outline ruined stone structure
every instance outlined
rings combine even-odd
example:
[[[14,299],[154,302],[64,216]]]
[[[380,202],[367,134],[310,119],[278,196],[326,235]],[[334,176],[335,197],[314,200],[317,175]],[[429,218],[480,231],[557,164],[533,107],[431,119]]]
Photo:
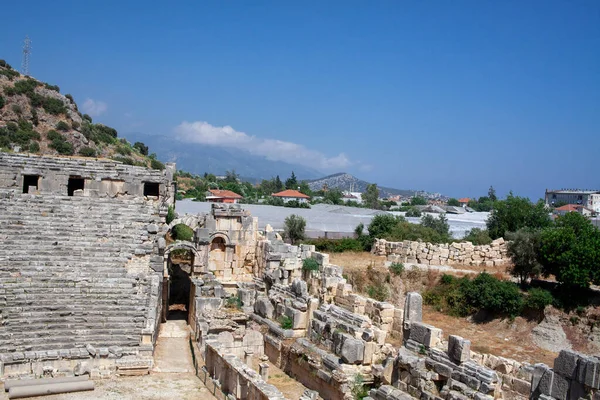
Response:
[[[93,366],[97,372],[132,367],[150,367],[160,304],[160,285],[162,278],[162,261],[158,259],[157,232],[174,194],[173,176],[174,164],[161,171],[124,165],[113,161],[16,155],[0,153],[0,291],[0,376],[27,374],[44,375],[58,368],[73,367],[84,362]]]
[[[433,265],[450,265],[493,266],[506,265],[510,263],[510,259],[507,254],[507,247],[505,241],[501,238],[493,241],[491,245],[483,245],[475,246],[470,242],[458,242],[447,244],[436,244],[413,241],[393,242],[389,242],[383,239],[376,239],[372,252],[377,255],[386,256],[388,261],[393,262]]]
[[[342,267],[330,264],[328,255],[316,252],[314,246],[285,244],[274,231],[258,232],[256,220],[238,205],[215,204],[208,215],[183,215],[166,224],[166,209],[172,202],[174,165],[161,172],[100,160],[33,157],[0,154],[0,377],[52,375],[57,369],[89,374],[94,377],[151,369],[157,326],[168,317],[169,299],[176,294],[168,283],[183,278],[188,289],[185,305],[198,376],[219,398],[264,400],[286,398],[269,379],[269,368],[275,366],[308,388],[300,399],[352,400],[359,389],[369,389],[366,399],[385,400],[403,399],[490,400],[497,398],[564,400],[583,398],[600,400],[600,359],[563,350],[551,368],[542,364],[529,364],[472,351],[469,339],[450,335],[422,321],[422,297],[410,292],[401,306],[377,301],[356,293],[344,278]],[[504,243],[498,241],[490,246],[474,247],[462,244],[448,246],[377,241],[376,252],[397,261],[422,260],[431,263],[495,262],[505,257]],[[195,231],[192,241],[172,241],[168,231],[183,223]],[[178,248],[190,253],[193,261],[181,266],[172,256]],[[304,270],[305,259],[315,260],[319,270]],[[72,185],[72,176],[83,181],[83,187]]]

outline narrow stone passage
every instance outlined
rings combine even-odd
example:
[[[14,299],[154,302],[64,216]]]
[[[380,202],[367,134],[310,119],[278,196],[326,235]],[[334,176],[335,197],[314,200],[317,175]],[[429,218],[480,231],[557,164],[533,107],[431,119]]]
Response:
[[[189,327],[185,320],[170,320],[160,325],[159,332],[154,355],[155,365],[152,372],[169,373],[194,373],[194,369],[189,342],[190,334]]]

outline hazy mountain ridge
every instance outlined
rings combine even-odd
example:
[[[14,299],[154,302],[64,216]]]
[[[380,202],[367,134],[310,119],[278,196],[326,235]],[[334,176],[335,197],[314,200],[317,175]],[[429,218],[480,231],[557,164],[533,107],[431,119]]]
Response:
[[[371,183],[360,179],[350,174],[341,172],[321,178],[309,181],[308,183],[311,190],[321,190],[325,184],[329,189],[336,188],[344,191],[361,192],[365,192],[367,187]],[[378,185],[381,197],[387,197],[396,195],[407,196],[411,196],[416,192],[413,190],[398,189],[383,187]]]
[[[150,148],[150,153],[155,152],[160,160],[177,163],[177,169],[199,175],[210,173],[217,175],[225,175],[225,172],[233,170],[245,180],[252,181],[258,181],[272,178],[278,175],[283,182],[294,172],[300,180],[317,178],[324,174],[313,169],[299,165],[278,161],[274,161],[261,156],[256,156],[244,151],[215,146],[210,146],[180,141],[174,138],[162,135],[149,135],[136,132],[123,135],[131,142],[141,141]]]

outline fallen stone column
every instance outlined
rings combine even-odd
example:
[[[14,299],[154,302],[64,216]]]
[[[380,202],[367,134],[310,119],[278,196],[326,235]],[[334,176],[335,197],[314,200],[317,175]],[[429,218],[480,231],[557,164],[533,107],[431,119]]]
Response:
[[[60,383],[26,386],[11,387],[8,395],[9,399],[14,399],[37,396],[49,395],[83,391],[94,390],[94,381],[88,381]]]
[[[33,379],[18,379],[6,380],[4,384],[5,391],[8,392],[11,388],[15,387],[30,386],[50,384],[63,383],[75,382],[86,381],[89,379],[89,375],[84,375],[80,376],[68,377],[55,378]]]

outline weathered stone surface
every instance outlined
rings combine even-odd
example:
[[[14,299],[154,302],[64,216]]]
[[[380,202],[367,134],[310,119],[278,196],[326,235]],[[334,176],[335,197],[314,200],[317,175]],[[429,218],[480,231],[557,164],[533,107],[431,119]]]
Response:
[[[254,307],[255,312],[259,315],[264,318],[272,319],[274,314],[274,308],[269,299],[263,296],[264,297],[258,297],[255,302]]]
[[[573,379],[576,377],[578,362],[580,358],[579,354],[573,351],[569,350],[561,350],[558,356],[554,362],[554,371],[559,374],[566,378]]]
[[[340,355],[342,359],[345,363],[352,364],[359,364],[363,361],[364,355],[365,345],[363,341],[358,339],[346,338],[343,342],[341,348]]]
[[[405,322],[422,322],[422,297],[419,293],[413,292],[407,293],[404,311]]]
[[[457,363],[461,363],[467,361],[470,357],[470,341],[462,338],[462,337],[454,335],[450,335],[448,342],[448,355],[451,360]]]

